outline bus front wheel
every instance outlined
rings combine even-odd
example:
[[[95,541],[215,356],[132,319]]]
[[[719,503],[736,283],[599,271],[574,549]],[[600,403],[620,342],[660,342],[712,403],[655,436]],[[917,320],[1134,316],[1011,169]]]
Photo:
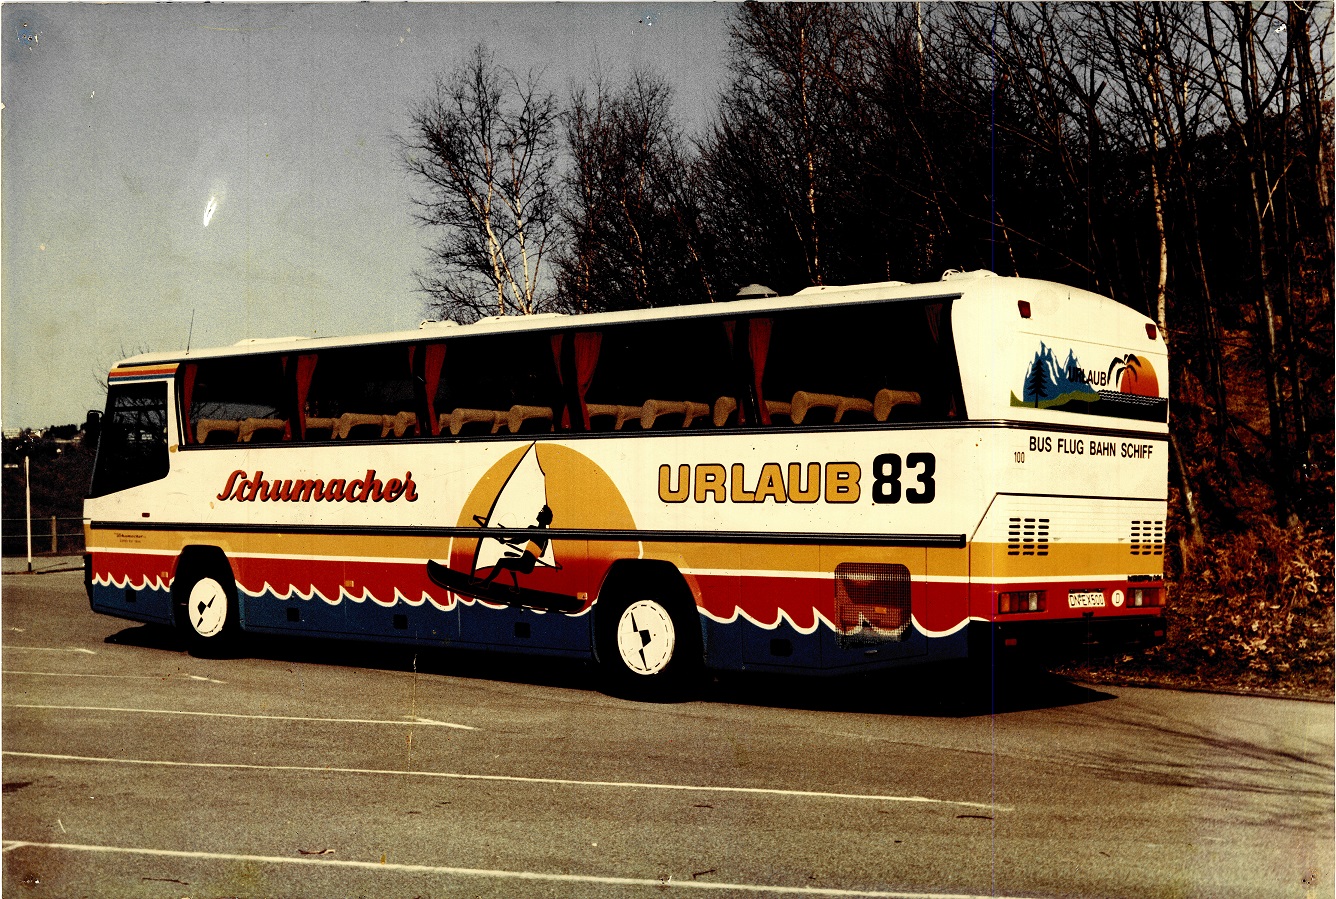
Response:
[[[177,625],[191,654],[206,657],[215,656],[232,648],[239,634],[239,614],[235,584],[229,566],[222,560],[182,562],[183,571],[173,586]]]
[[[700,626],[692,603],[661,586],[627,585],[606,598],[600,597],[595,620],[595,653],[609,692],[625,697],[652,701],[680,698],[692,685],[701,667]]]

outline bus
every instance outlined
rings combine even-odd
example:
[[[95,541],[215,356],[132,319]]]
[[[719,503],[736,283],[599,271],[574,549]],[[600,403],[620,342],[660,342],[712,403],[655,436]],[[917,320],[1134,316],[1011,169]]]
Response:
[[[248,339],[232,347],[135,356],[112,368],[95,469],[85,507],[87,589],[94,612],[178,628],[193,651],[212,654],[244,633],[287,634],[533,653],[593,660],[612,688],[645,696],[677,688],[702,669],[838,673],[1024,651],[1115,649],[1164,641],[1168,355],[1154,321],[1108,298],[1058,283],[951,271],[939,282],[825,286],[717,303],[627,312],[487,318],[470,324],[425,321],[418,330],[352,338]]]

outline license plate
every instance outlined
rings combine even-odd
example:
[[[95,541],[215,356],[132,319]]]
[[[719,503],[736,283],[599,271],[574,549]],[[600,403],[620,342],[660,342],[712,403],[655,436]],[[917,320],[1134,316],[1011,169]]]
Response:
[[[1069,608],[1105,608],[1105,597],[1103,591],[1070,591],[1068,597]]]

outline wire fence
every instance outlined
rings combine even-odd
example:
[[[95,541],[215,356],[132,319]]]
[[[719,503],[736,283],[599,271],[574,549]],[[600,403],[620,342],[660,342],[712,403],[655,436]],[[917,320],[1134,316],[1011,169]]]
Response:
[[[44,517],[34,516],[32,520],[32,555],[37,556],[64,555],[82,553],[85,548],[83,519],[52,516]],[[0,522],[0,546],[4,556],[27,556],[27,527],[25,518],[2,518]]]

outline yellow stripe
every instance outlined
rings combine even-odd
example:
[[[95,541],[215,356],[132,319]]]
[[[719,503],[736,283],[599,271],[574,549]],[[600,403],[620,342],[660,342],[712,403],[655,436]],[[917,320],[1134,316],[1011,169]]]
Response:
[[[1057,575],[1106,574],[1147,575],[1163,573],[1163,555],[1133,555],[1127,543],[1050,543],[1047,548],[1047,556],[1011,555],[1007,543],[976,543],[971,545],[969,552],[971,575],[978,578],[1023,580],[1030,577],[1049,577]]]
[[[906,565],[912,574],[946,578],[1013,579],[1099,574],[1162,575],[1163,556],[1133,555],[1126,543],[1052,543],[1046,556],[1009,555],[1006,543],[975,543],[967,549],[896,547],[788,545],[682,542],[587,541],[554,539],[555,555],[574,559],[588,555],[605,560],[645,558],[670,562],[681,568],[700,571],[768,571],[832,573],[839,563],[859,562]],[[395,536],[324,534],[294,536],[271,532],[213,533],[206,531],[118,531],[85,529],[89,551],[111,550],[177,554],[187,544],[216,545],[230,556],[288,556],[306,558],[409,560],[441,558],[451,549],[451,537],[399,535]],[[454,537],[453,552],[470,552],[474,537]]]

